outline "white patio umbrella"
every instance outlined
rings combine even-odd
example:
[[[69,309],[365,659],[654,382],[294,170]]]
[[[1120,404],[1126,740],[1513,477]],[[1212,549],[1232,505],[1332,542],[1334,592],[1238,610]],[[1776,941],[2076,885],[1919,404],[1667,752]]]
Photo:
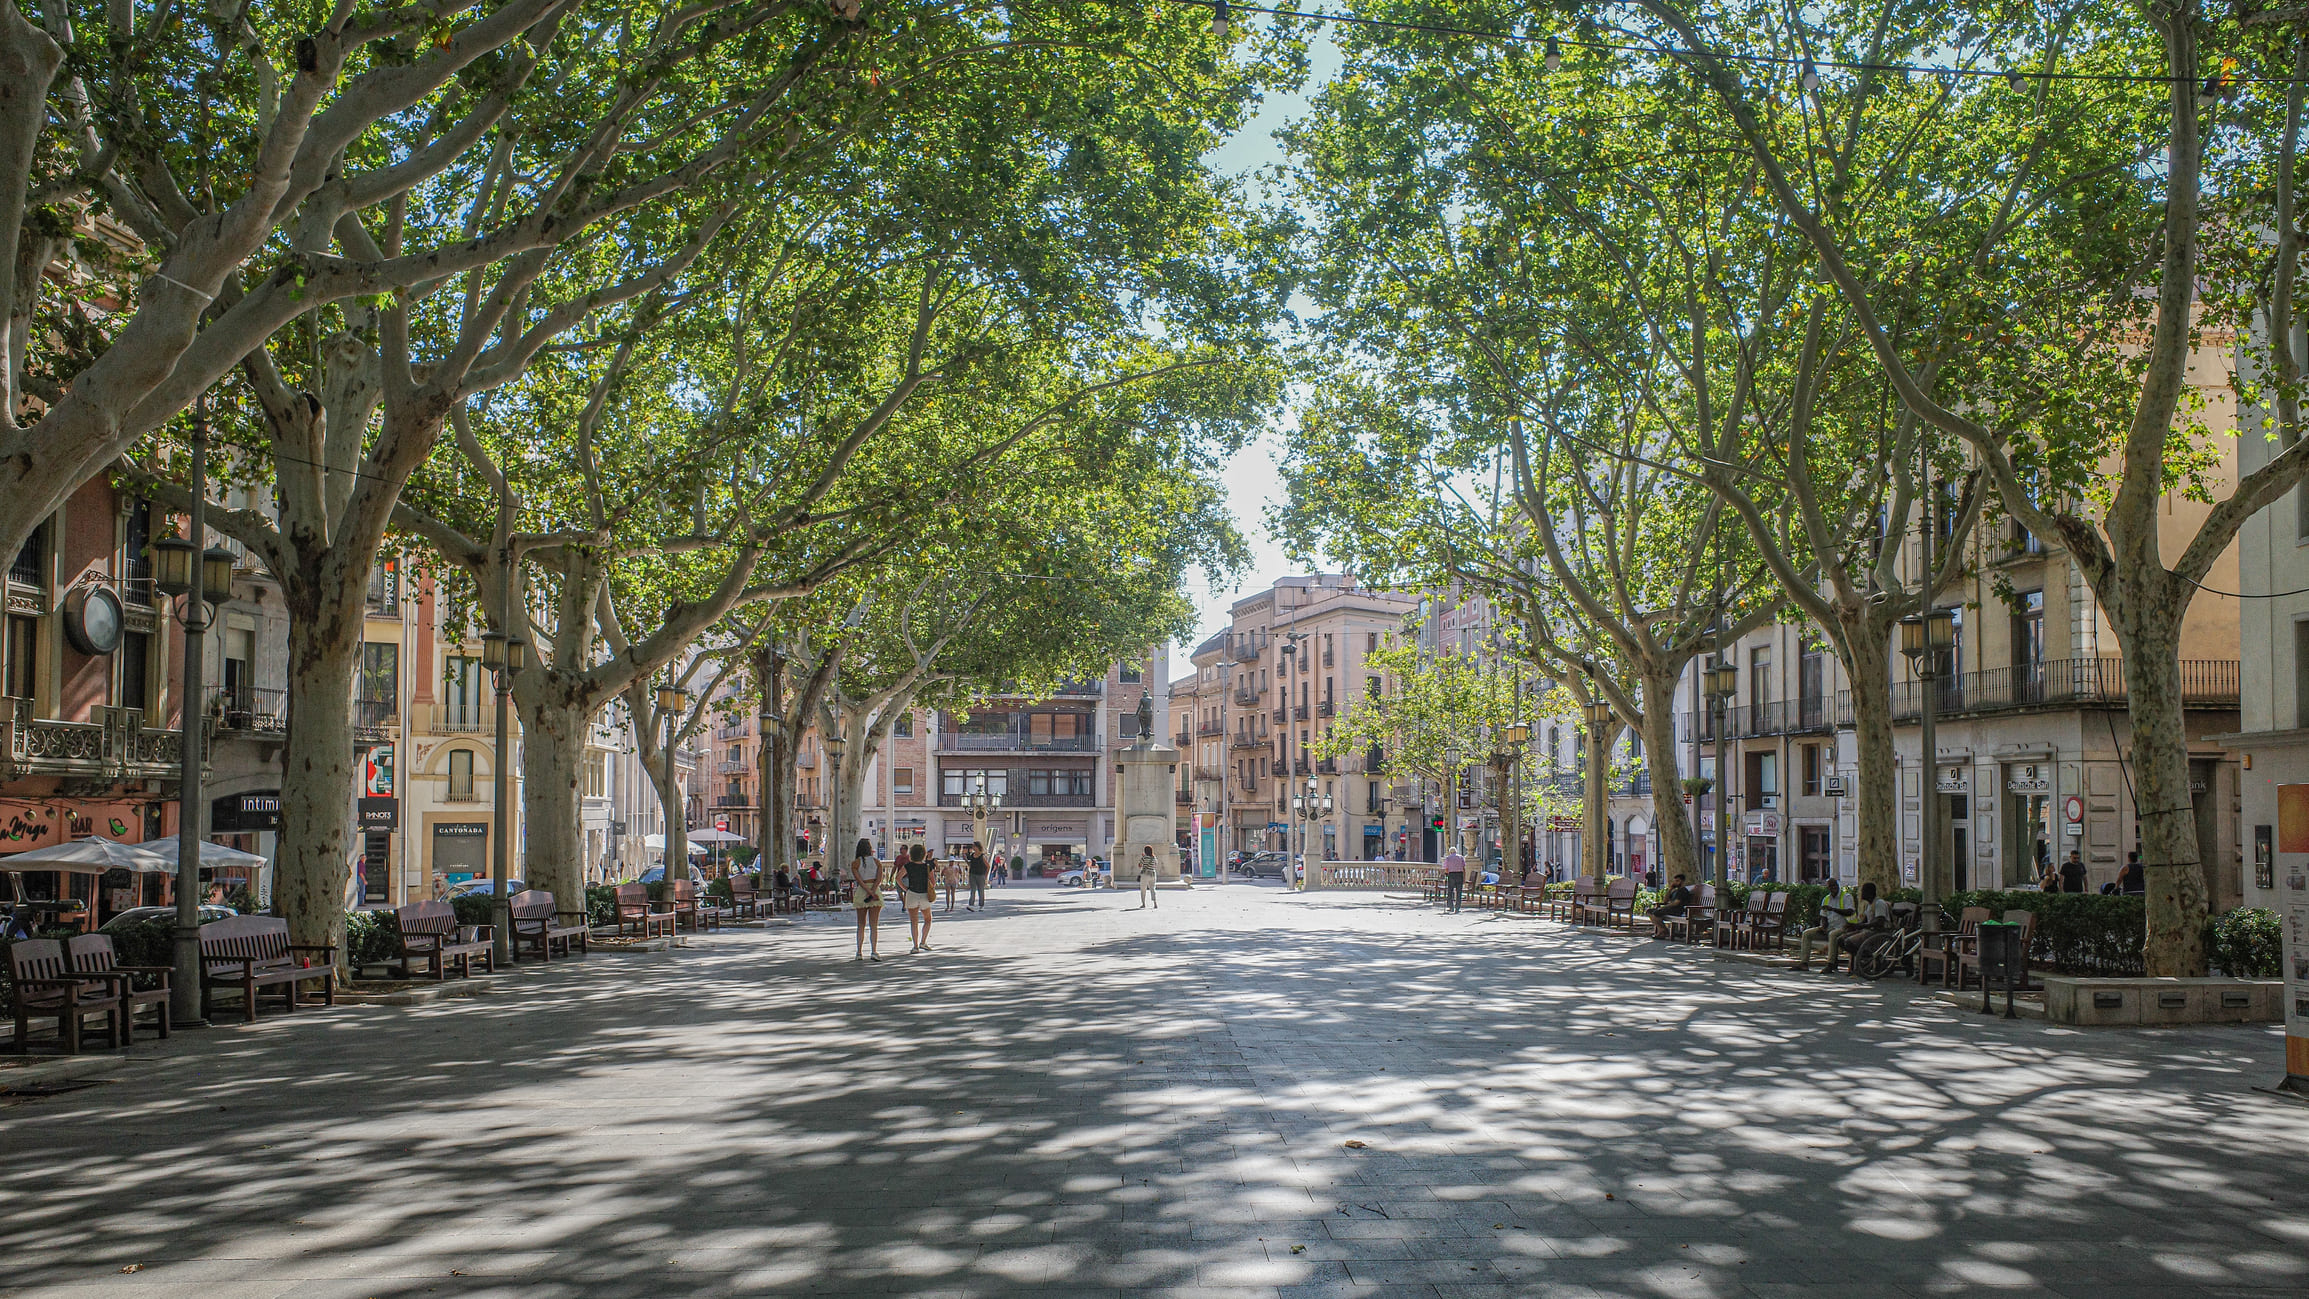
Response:
[[[652,834],[643,837],[644,848],[662,851],[665,845],[664,835]],[[702,853],[705,849],[698,842],[695,833],[685,836],[686,847],[693,853]]]
[[[688,831],[686,837],[689,842],[713,844],[722,843],[747,843],[740,835],[712,828]]]
[[[199,850],[199,865],[206,869],[231,868],[258,868],[269,863],[264,856],[203,840]],[[156,864],[146,869],[172,872],[177,868],[179,847],[175,840],[163,840],[134,845],[132,851]]]
[[[49,845],[0,858],[0,870],[16,871],[30,870],[99,875],[113,869],[148,872],[158,869],[149,857],[140,855],[137,846],[97,837],[91,837]]]

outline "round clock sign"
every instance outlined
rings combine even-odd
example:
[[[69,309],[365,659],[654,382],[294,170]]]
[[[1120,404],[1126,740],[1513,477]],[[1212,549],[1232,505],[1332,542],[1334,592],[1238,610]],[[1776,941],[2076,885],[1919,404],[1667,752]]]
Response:
[[[120,646],[123,630],[123,610],[117,595],[103,587],[84,587],[75,590],[66,599],[62,609],[64,630],[68,641],[78,652],[89,655],[111,654]]]

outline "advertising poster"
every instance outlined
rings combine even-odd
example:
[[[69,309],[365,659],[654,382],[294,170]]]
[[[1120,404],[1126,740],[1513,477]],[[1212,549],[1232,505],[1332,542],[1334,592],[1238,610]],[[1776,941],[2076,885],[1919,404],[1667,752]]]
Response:
[[[2291,1079],[2309,1083],[2309,859],[2296,857],[2281,866],[2278,908],[2282,921],[2282,953],[2285,990],[2286,1070]]]
[[[380,745],[368,750],[363,762],[363,795],[373,797],[387,797],[393,795],[394,749],[389,745]]]

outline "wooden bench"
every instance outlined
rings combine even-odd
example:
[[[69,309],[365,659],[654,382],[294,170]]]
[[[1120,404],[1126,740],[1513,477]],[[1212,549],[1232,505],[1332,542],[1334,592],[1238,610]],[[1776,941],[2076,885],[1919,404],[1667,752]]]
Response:
[[[637,937],[646,939],[660,933],[670,936],[674,933],[674,913],[670,911],[655,911],[651,909],[647,884],[633,883],[619,885],[616,890],[614,919],[617,933],[622,938],[630,927]]]
[[[213,993],[220,988],[234,988],[243,992],[244,1022],[256,1021],[258,995],[265,988],[280,988],[286,1012],[299,1006],[299,984],[319,980],[324,1004],[334,1006],[334,944],[312,945],[290,943],[287,920],[270,916],[241,915],[213,921],[201,926],[199,943],[202,969],[202,1011],[204,1019],[212,1017]],[[320,956],[319,964],[300,964],[300,954]]]
[[[1945,985],[1955,982],[1957,967],[1956,957],[1965,951],[1976,951],[1977,933],[1980,923],[1990,920],[1994,913],[1987,907],[1970,906],[1960,912],[1958,929],[1954,932],[1941,934],[1939,944],[1928,941],[1918,950],[1918,982],[1930,982],[1932,967],[1939,966],[1939,981]]]
[[[1596,884],[1588,877],[1581,876],[1572,880],[1570,889],[1551,895],[1545,905],[1548,918],[1576,923],[1591,896],[1601,892],[1601,886]]]
[[[761,912],[761,891],[758,885],[741,878],[733,878],[730,883],[731,893],[731,912],[737,917],[759,916]]]
[[[471,977],[473,961],[478,958],[488,972],[494,973],[493,934],[489,926],[478,926],[470,933],[460,932],[453,905],[446,901],[430,900],[405,905],[395,910],[397,955],[384,962],[389,970],[397,965],[402,979],[415,978],[414,967],[422,961],[431,979],[444,981],[453,962],[459,977]]]
[[[1634,932],[1634,904],[1640,885],[1634,876],[1624,876],[1611,881],[1604,894],[1601,911],[1601,923],[1607,930],[1617,925]]]
[[[557,947],[564,956],[588,952],[587,912],[559,910],[553,893],[540,889],[529,889],[515,895],[509,900],[511,953],[515,962],[519,962],[525,949],[534,953],[540,961],[549,961]]]
[[[69,968],[63,944],[55,939],[24,939],[8,947],[15,1048],[20,1054],[29,1050],[30,1020],[55,1018],[64,1052],[78,1055],[82,1046],[84,1018],[91,1013],[105,1014],[108,1043],[115,1048],[128,1044],[128,1007],[116,980],[75,976]]]
[[[165,1040],[171,1034],[169,977],[172,969],[166,966],[126,966],[118,964],[112,935],[98,933],[77,936],[65,941],[66,955],[73,974],[116,981],[118,994],[123,998],[122,1037],[124,1042],[133,1041],[133,1017],[137,1007],[153,1006],[156,1014],[155,1026],[159,1037]],[[135,981],[139,975],[156,981],[157,987],[138,988]]]
[[[1716,887],[1712,884],[1702,884],[1697,889],[1694,903],[1688,905],[1682,914],[1663,917],[1662,924],[1671,940],[1679,940],[1689,943],[1696,941],[1696,935],[1703,930],[1712,931],[1716,906]]]
[[[1712,932],[1713,946],[1737,949],[1744,944],[1746,932],[1755,917],[1760,916],[1767,904],[1767,895],[1761,891],[1750,891],[1745,906],[1729,911],[1719,909]]]
[[[700,893],[699,885],[695,881],[683,880],[674,884],[673,923],[677,930],[686,923],[691,932],[718,928],[728,911]]]
[[[1784,947],[1786,933],[1787,911],[1792,895],[1784,890],[1774,890],[1766,895],[1766,903],[1762,911],[1750,917],[1745,939],[1752,950],[1762,950],[1768,941],[1775,949]]]

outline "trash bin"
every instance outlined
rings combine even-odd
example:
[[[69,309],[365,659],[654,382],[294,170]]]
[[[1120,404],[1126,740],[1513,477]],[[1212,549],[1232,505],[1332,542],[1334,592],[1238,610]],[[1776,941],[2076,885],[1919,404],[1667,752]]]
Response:
[[[2014,991],[2024,968],[2025,954],[2021,949],[2021,925],[2007,922],[1983,922],[1978,928],[1979,968],[1983,987],[1983,1014],[1991,1013],[1990,990],[2001,982],[2005,992],[2007,1018],[2017,1017],[2013,1002]]]

